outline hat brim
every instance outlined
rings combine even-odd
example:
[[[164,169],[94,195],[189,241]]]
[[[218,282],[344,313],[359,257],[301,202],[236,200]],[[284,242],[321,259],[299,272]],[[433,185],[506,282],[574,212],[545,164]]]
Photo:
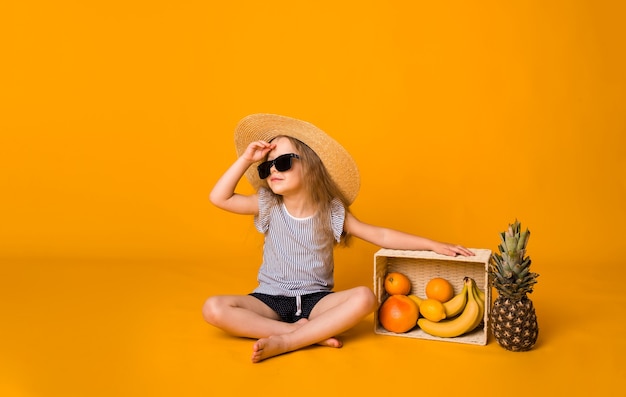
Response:
[[[360,186],[360,175],[355,161],[345,148],[322,130],[310,123],[289,117],[271,114],[253,114],[242,119],[238,124],[235,130],[235,143],[237,155],[241,156],[251,142],[258,140],[269,141],[280,135],[290,136],[299,140],[311,148],[320,158],[332,178],[350,204],[356,199]],[[245,173],[246,177],[256,189],[261,185],[257,170],[258,163],[254,163]]]

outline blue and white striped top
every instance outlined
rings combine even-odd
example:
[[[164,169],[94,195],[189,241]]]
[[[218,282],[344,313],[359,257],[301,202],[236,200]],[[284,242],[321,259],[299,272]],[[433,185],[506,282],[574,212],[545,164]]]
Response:
[[[316,292],[333,290],[334,285],[334,263],[333,252],[334,244],[333,240],[323,241],[315,231],[315,217],[296,218],[289,214],[283,203],[276,205],[272,197],[272,193],[265,188],[261,188],[258,193],[259,199],[259,212],[254,219],[256,229],[265,234],[263,261],[258,274],[259,285],[253,292],[293,297]],[[345,209],[338,198],[331,203],[331,224],[335,240],[339,242],[342,233],[345,216]]]

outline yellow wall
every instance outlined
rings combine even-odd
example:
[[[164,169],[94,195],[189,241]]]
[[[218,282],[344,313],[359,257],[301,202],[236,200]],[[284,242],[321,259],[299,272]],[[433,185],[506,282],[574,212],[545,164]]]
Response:
[[[241,246],[257,247],[259,240],[248,218],[220,212],[206,200],[213,183],[234,159],[232,132],[239,118],[254,112],[273,112],[305,119],[326,130],[352,152],[362,171],[362,190],[352,210],[364,220],[470,246],[495,249],[499,232],[517,217],[533,232],[529,249],[535,263],[621,264],[626,208],[626,97],[624,3],[619,1],[426,2],[406,1],[369,2],[305,1],[214,2],[206,1],[25,1],[3,7],[0,20],[3,71],[0,75],[0,257],[5,259],[58,257],[210,259],[214,250],[240,251]],[[369,261],[376,248],[358,242],[349,255]],[[251,254],[250,266],[257,266],[257,251]]]

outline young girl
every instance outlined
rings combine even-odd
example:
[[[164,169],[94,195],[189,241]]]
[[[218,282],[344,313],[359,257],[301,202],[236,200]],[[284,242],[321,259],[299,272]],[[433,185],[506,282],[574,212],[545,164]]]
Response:
[[[256,228],[265,235],[263,261],[258,274],[258,287],[249,295],[211,296],[203,306],[203,315],[207,322],[233,335],[258,339],[253,346],[252,363],[315,344],[338,348],[343,344],[336,336],[351,328],[376,309],[376,297],[369,288],[362,286],[343,291],[333,292],[333,249],[336,244],[345,244],[351,235],[381,247],[410,250],[428,250],[447,255],[474,255],[462,246],[439,242],[398,231],[361,222],[348,210],[359,189],[359,174],[353,159],[338,142],[310,123],[278,115],[256,114],[244,118],[237,127],[235,134],[238,158],[217,182],[210,195],[211,202],[218,207],[237,214],[253,215]],[[235,193],[236,186],[244,174],[257,189],[257,194],[245,195]]]

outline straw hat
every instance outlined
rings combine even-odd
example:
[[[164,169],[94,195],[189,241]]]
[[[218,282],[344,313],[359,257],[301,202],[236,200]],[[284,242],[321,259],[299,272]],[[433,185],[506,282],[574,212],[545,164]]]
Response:
[[[334,181],[350,203],[354,202],[360,187],[360,176],[356,163],[345,148],[319,128],[307,122],[284,116],[269,114],[253,114],[241,119],[235,130],[235,143],[238,156],[242,156],[250,142],[258,140],[269,141],[279,135],[291,136],[306,144],[318,155]],[[261,182],[258,175],[256,163],[247,170],[245,175],[254,187],[258,188]]]

